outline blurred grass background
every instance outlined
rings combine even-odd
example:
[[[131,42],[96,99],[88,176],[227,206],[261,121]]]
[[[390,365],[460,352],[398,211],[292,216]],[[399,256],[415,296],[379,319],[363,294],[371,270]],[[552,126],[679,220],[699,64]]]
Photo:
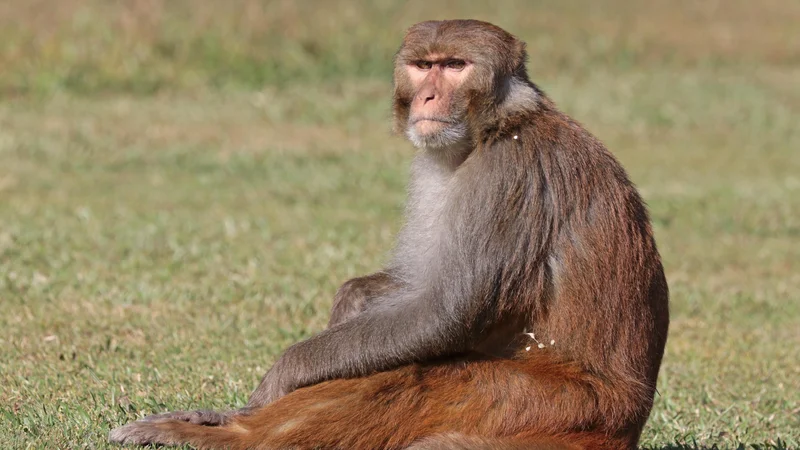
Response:
[[[566,110],[606,142],[627,168],[649,203],[672,292],[672,327],[655,406],[641,443],[647,449],[800,447],[800,34],[800,2],[789,0],[512,1],[458,2],[187,0],[0,0],[0,448],[104,448],[107,429],[146,414],[168,410],[240,406],[270,363],[289,344],[322,329],[335,288],[347,278],[374,270],[384,261],[398,227],[411,147],[389,132],[391,59],[406,26],[430,18],[478,18],[496,23],[528,41],[531,76]]]

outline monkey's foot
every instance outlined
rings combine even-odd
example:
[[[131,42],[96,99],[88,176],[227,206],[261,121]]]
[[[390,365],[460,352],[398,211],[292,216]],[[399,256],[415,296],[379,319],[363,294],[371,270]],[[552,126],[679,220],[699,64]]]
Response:
[[[138,421],[114,429],[109,432],[108,439],[110,443],[139,445],[156,444],[170,444],[165,439],[160,430],[154,426],[155,421]]]
[[[174,420],[199,425],[215,427],[225,425],[235,416],[246,414],[249,409],[243,409],[221,412],[209,410],[179,411],[147,416],[135,422],[111,430],[108,439],[112,443],[145,445],[150,444],[178,444],[171,439],[172,434],[161,431],[157,424]]]

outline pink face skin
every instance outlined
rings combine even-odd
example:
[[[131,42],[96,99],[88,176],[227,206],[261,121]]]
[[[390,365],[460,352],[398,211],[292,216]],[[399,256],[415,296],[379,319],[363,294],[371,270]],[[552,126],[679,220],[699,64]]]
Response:
[[[408,64],[406,68],[409,78],[416,89],[416,93],[412,101],[409,122],[409,126],[416,135],[423,136],[429,136],[442,131],[449,126],[455,124],[462,119],[451,117],[451,100],[452,94],[467,78],[472,69],[472,64],[462,59],[441,55],[431,54],[424,59]]]

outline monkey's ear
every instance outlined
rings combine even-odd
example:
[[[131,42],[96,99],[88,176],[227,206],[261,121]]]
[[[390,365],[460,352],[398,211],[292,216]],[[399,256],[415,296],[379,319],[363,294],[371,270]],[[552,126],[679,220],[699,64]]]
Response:
[[[528,57],[525,42],[524,42],[516,38],[515,37],[513,45],[513,58],[512,56],[513,64],[512,73],[518,75],[522,75],[527,77],[526,72],[526,65]]]

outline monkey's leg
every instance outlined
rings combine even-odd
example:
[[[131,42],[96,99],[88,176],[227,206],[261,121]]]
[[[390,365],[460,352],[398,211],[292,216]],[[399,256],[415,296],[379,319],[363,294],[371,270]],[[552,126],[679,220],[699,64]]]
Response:
[[[361,313],[368,307],[371,300],[390,291],[398,287],[398,283],[388,272],[382,271],[370,275],[354,278],[344,283],[337,291],[335,295],[328,325],[328,328],[345,321]]]
[[[113,442],[167,444],[189,444],[202,448],[257,449],[403,449],[416,444],[418,449],[429,439],[427,448],[454,448],[452,433],[476,438],[461,437],[467,448],[546,449],[590,448],[603,449],[633,449],[638,430],[606,425],[607,414],[612,410],[616,395],[576,368],[541,358],[524,360],[453,361],[434,366],[408,366],[362,378],[333,380],[297,390],[249,415],[234,417],[225,426],[209,427],[176,420],[140,421],[113,431],[110,437]],[[639,419],[628,418],[627,424]]]

